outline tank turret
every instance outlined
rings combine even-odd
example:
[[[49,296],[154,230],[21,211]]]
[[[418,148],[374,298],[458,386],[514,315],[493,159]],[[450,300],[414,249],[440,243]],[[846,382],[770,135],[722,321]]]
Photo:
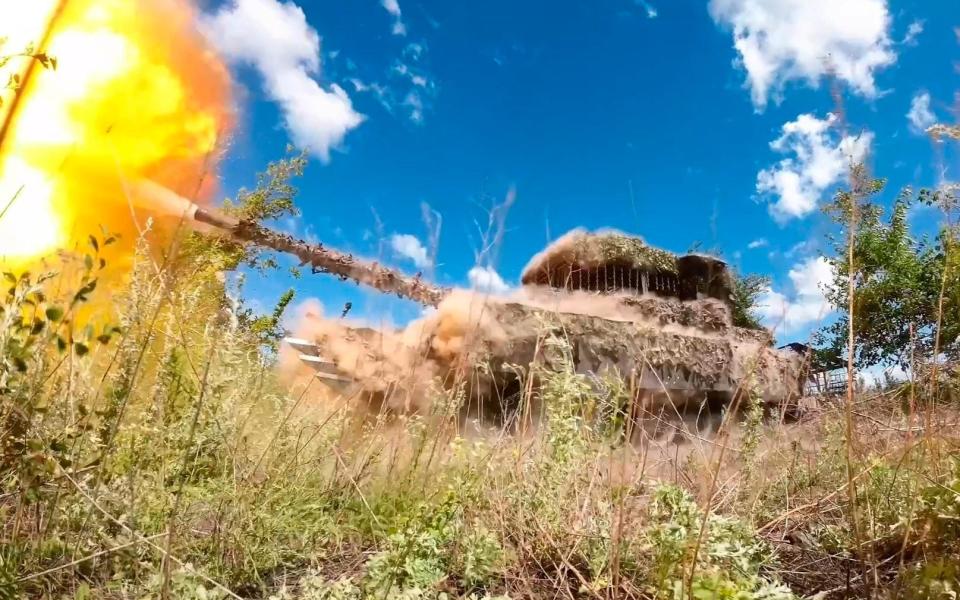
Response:
[[[523,271],[521,282],[525,285],[547,286],[564,290],[582,290],[602,293],[651,294],[662,297],[693,300],[711,297],[729,303],[732,290],[731,275],[725,262],[718,258],[703,254],[690,254],[679,256],[646,244],[641,238],[614,231],[588,232],[578,228],[563,236],[533,258]]]

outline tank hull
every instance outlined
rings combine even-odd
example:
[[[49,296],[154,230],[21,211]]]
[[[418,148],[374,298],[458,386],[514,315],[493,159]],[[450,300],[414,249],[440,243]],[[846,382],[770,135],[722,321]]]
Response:
[[[567,295],[552,297],[535,296],[512,300],[468,296],[446,300],[435,313],[402,332],[362,332],[341,324],[314,338],[316,354],[325,360],[324,372],[353,381],[353,393],[375,397],[393,407],[414,410],[423,405],[416,396],[425,394],[424,378],[450,388],[465,389],[471,401],[504,409],[514,404],[515,396],[537,390],[536,373],[572,369],[598,386],[608,377],[620,378],[623,386],[648,406],[726,406],[739,396],[762,400],[765,405],[788,406],[796,403],[802,390],[802,361],[796,353],[776,350],[769,332],[732,327],[728,306],[714,299],[687,301],[654,297],[604,297],[591,304]],[[362,357],[342,352],[342,340],[349,337],[362,346]],[[563,340],[561,353],[557,345],[546,342],[551,338]],[[414,357],[408,365],[399,360],[400,355]]]
[[[671,320],[669,316],[691,317],[707,307],[691,307],[659,300],[646,306],[662,309],[665,303],[676,305],[659,314],[665,322],[619,320],[579,314],[551,312],[514,303],[503,304],[495,310],[497,321],[510,324],[511,338],[506,348],[494,346],[486,359],[495,372],[505,364],[529,364],[538,361],[548,368],[563,368],[563,358],[552,359],[544,349],[543,339],[551,336],[568,341],[573,368],[579,373],[590,377],[619,376],[637,390],[671,393],[674,401],[697,400],[699,394],[708,392],[719,397],[731,397],[740,391],[749,392],[769,404],[778,404],[795,398],[800,394],[801,362],[796,355],[776,350],[767,343],[768,336],[763,332],[730,327],[700,329]]]

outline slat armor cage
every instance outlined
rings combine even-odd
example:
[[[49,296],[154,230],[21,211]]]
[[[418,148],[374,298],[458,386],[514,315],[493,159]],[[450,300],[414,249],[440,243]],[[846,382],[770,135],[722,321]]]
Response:
[[[730,304],[732,288],[731,274],[725,262],[709,255],[693,253],[679,256],[646,244],[641,238],[610,230],[592,233],[578,228],[561,237],[532,259],[523,272],[521,280],[524,285],[546,286],[562,290],[577,290],[601,293],[622,293],[649,294],[683,300],[714,298]]]

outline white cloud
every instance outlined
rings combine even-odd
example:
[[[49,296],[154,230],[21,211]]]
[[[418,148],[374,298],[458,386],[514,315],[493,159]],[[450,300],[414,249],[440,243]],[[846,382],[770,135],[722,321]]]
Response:
[[[937,118],[930,108],[931,98],[929,92],[919,92],[912,99],[910,109],[906,115],[912,131],[918,134],[924,134],[928,128],[937,123]]]
[[[426,113],[427,103],[436,93],[436,84],[423,72],[398,59],[392,67],[391,75],[405,86],[409,84],[408,90],[404,95],[400,104],[404,109],[409,119],[416,124],[422,124]],[[418,44],[410,44],[404,51],[405,55],[409,56],[414,62],[418,62],[423,53],[423,46]]]
[[[830,131],[837,118],[830,113],[823,121],[810,114],[802,114],[794,121],[786,123],[782,128],[782,135],[770,144],[772,149],[783,154],[793,153],[794,157],[785,158],[775,165],[758,173],[756,186],[758,194],[775,196],[776,200],[768,208],[776,221],[782,224],[791,219],[804,217],[815,210],[821,195],[827,188],[839,182],[852,164],[863,160],[869,150],[873,137],[870,131],[857,136],[845,136],[838,141]]]
[[[402,13],[399,5],[398,0],[381,0],[381,3],[384,8],[390,15],[394,17],[394,22],[392,32],[395,35],[402,36],[406,35],[406,27],[402,19]]]
[[[768,241],[764,238],[760,238],[750,242],[747,247],[752,250],[752,249],[756,249],[765,247],[768,245]]]
[[[365,92],[371,90],[371,85],[365,83],[358,78],[350,78],[349,81],[354,87],[354,91],[359,92]]]
[[[646,14],[649,19],[654,19],[658,17],[658,10],[652,5],[648,2],[644,0],[637,0],[637,3],[645,10]]]
[[[419,268],[427,268],[432,264],[426,248],[415,236],[408,234],[393,234],[390,240],[391,246],[394,252],[399,255],[408,259]]]
[[[403,105],[408,108],[409,114],[409,118],[413,123],[422,124],[424,117],[424,105],[422,97],[416,91],[409,91],[403,101]]]
[[[408,79],[413,85],[421,87],[427,87],[431,84],[425,75],[417,72],[406,63],[399,60],[397,60],[392,68],[393,73],[400,76],[401,79]]]
[[[422,58],[426,51],[425,45],[423,43],[415,42],[411,42],[402,51],[403,56],[412,60],[418,61]]]
[[[824,257],[814,257],[795,265],[788,273],[793,289],[792,297],[768,287],[759,299],[757,309],[765,324],[786,333],[794,332],[804,327],[818,322],[834,310],[827,300],[824,291],[833,281],[833,269]]]
[[[426,51],[425,45],[420,43],[410,43],[402,50],[402,57],[395,60],[386,73],[387,81],[382,84],[374,82],[369,83],[355,77],[348,80],[358,94],[372,94],[385,110],[392,115],[403,114],[415,124],[422,124],[438,92],[438,86],[423,65],[423,61]]]
[[[805,240],[795,244],[784,253],[784,257],[791,259],[800,254],[810,253],[816,249],[817,243],[812,240]]]
[[[387,11],[389,13],[396,18],[401,18],[401,10],[399,6],[398,0],[382,0],[381,4]]]
[[[917,37],[924,31],[924,22],[921,20],[914,20],[908,27],[908,29],[902,41],[902,44],[912,46],[916,45]]]
[[[413,85],[404,92],[403,87],[395,85],[385,85],[377,83],[367,83],[355,78],[349,80],[356,92],[360,94],[371,94],[389,114],[395,114],[401,111],[409,120],[418,125],[423,123],[429,104],[429,100],[435,93],[435,85],[419,75],[410,76],[410,81]]]
[[[365,117],[355,111],[346,92],[335,84],[325,89],[315,78],[320,72],[320,38],[316,30],[309,25],[302,9],[292,2],[276,0],[233,0],[213,14],[202,16],[201,26],[218,49],[232,62],[249,65],[259,71],[267,95],[280,105],[286,128],[295,144],[308,150],[327,162],[332,149],[340,145],[348,132],[361,124]]]
[[[474,266],[468,273],[468,277],[471,287],[479,291],[494,294],[503,294],[509,291],[510,287],[492,267],[488,267]]]
[[[815,87],[829,72],[869,99],[878,95],[873,75],[879,70],[894,63],[896,59],[889,36],[890,18],[886,0],[710,0],[709,11],[715,22],[733,30],[735,48],[739,55],[737,64],[745,69],[754,107],[763,110],[771,96],[779,102],[785,84],[792,80],[802,80]]]

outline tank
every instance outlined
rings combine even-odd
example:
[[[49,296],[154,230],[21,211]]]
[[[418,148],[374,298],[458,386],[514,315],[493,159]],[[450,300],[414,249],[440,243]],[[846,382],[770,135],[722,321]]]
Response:
[[[483,412],[503,416],[518,406],[521,396],[535,396],[544,372],[573,369],[593,386],[608,386],[617,380],[637,406],[654,413],[668,406],[674,413],[717,414],[746,397],[790,415],[803,391],[802,354],[777,347],[769,330],[738,327],[733,324],[733,276],[724,260],[703,254],[677,255],[648,245],[641,238],[612,230],[593,232],[577,229],[563,236],[532,258],[522,273],[520,288],[502,297],[452,289],[426,297],[439,299],[436,310],[402,330],[379,330],[352,327],[342,320],[317,319],[296,338],[287,338],[287,345],[327,383],[344,393],[366,397],[379,407],[402,412],[424,410],[422,400],[437,386],[463,391],[469,405],[486,407]]]
[[[617,384],[633,409],[656,415],[711,415],[760,402],[784,416],[793,413],[808,378],[811,353],[788,346],[776,350],[770,332],[733,325],[733,278],[725,261],[703,254],[677,255],[648,245],[641,238],[613,230],[572,230],[532,258],[522,273],[521,288],[501,297],[444,288],[371,261],[266,228],[257,221],[202,207],[148,181],[144,191],[159,204],[178,206],[200,230],[228,235],[235,242],[257,245],[294,256],[315,273],[325,273],[426,305],[425,316],[401,330],[356,327],[341,319],[306,318],[296,336],[287,338],[282,351],[312,368],[321,382],[349,396],[366,400],[369,405],[395,412],[420,412],[431,409],[434,399],[458,398],[501,419],[512,414],[523,400],[537,401],[545,373],[574,371],[582,376],[576,382],[603,388]],[[453,393],[437,394],[437,388]]]

